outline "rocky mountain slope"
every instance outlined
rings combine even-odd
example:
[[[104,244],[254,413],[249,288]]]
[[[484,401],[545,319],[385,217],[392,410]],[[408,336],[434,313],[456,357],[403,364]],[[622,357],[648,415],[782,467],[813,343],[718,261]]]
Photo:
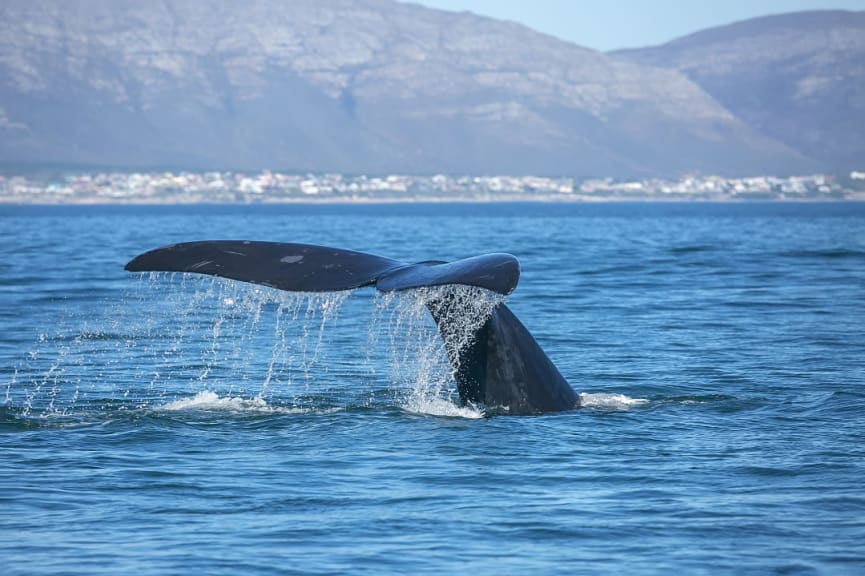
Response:
[[[766,136],[785,143],[806,157],[814,159],[827,171],[861,169],[865,163],[865,12],[833,11],[816,11],[764,17],[702,31],[657,47],[616,52],[637,63],[659,67],[684,73],[732,113]]]
[[[11,165],[32,163],[134,168],[253,169],[379,173],[494,173],[593,176],[673,175],[688,172],[738,174],[803,172],[820,168],[833,153],[817,155],[781,130],[764,130],[766,123],[720,91],[702,87],[705,78],[690,67],[643,54],[607,55],[570,44],[517,25],[464,13],[445,12],[390,0],[164,0],[155,3],[130,0],[4,0],[0,5],[0,164]],[[822,84],[813,82],[802,89],[819,95]]]

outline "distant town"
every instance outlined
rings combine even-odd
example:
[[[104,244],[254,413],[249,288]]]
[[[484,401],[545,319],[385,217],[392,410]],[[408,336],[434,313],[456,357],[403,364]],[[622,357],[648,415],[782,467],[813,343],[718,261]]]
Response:
[[[326,202],[339,203],[412,202],[569,201],[741,201],[758,200],[802,201],[865,200],[865,172],[854,171],[842,176],[816,175],[781,177],[726,178],[718,176],[688,176],[675,180],[653,179],[636,180],[555,178],[531,176],[458,176],[444,175],[422,176],[398,175],[377,176],[328,174],[295,174],[266,171],[251,173],[213,172],[132,172],[72,173],[60,176],[30,176],[0,175],[0,203],[11,204],[192,204]]]

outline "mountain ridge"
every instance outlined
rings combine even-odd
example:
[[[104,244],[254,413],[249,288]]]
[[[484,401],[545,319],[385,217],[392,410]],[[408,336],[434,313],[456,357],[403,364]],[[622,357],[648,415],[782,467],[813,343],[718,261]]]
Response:
[[[534,173],[543,175],[602,176],[668,175],[695,172],[729,174],[780,173],[819,168],[820,164],[781,139],[758,132],[681,69],[637,62],[634,54],[604,54],[532,31],[519,24],[385,0],[294,0],[289,3],[253,0],[240,7],[220,0],[166,0],[158,5],[106,0],[7,0],[0,10],[0,160],[7,163],[45,162],[116,166],[172,165],[198,169],[220,168],[383,173]]]
[[[693,33],[658,46],[617,51],[611,54],[628,58],[637,63],[682,72],[731,112],[772,139],[784,142],[804,156],[813,158],[825,172],[858,169],[865,154],[865,135],[860,128],[865,125],[865,11],[826,10],[802,12],[761,17]]]

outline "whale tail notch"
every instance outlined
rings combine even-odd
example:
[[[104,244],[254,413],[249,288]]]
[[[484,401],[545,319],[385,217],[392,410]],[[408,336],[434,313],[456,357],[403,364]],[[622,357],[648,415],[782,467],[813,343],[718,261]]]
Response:
[[[423,287],[455,285],[473,286],[504,295],[510,294],[518,283],[520,272],[518,260],[510,254],[497,253],[481,255],[452,262],[428,261],[411,264],[375,255],[315,245],[250,241],[218,240],[180,243],[151,250],[133,258],[124,268],[130,272],[159,271],[205,274],[263,285],[286,291],[316,292],[349,290],[371,285],[381,291],[397,291]],[[573,409],[579,405],[579,397],[568,384],[525,327],[504,304],[498,304],[467,346],[459,350],[447,347],[462,403],[484,404],[491,413],[530,414]],[[444,306],[428,306],[443,336],[448,330],[447,322],[462,311],[446,308],[459,305],[454,300]]]

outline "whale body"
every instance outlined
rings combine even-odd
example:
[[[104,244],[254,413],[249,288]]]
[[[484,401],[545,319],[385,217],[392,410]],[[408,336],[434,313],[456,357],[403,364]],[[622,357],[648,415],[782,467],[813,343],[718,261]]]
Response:
[[[366,253],[314,245],[252,241],[217,240],[180,243],[151,250],[133,258],[124,268],[130,272],[165,271],[205,274],[258,284],[286,291],[321,292],[348,290],[369,286],[385,292],[427,287],[460,285],[477,287],[506,296],[516,288],[520,274],[519,261],[508,253],[491,253],[450,262],[426,261],[411,264]],[[579,396],[570,386],[530,333],[505,304],[499,302],[470,340],[470,344],[460,349],[446,346],[461,404],[483,405],[489,413],[524,415],[570,410],[579,407]],[[462,304],[444,289],[440,300],[427,305],[443,336],[448,332],[448,323],[460,316]]]

